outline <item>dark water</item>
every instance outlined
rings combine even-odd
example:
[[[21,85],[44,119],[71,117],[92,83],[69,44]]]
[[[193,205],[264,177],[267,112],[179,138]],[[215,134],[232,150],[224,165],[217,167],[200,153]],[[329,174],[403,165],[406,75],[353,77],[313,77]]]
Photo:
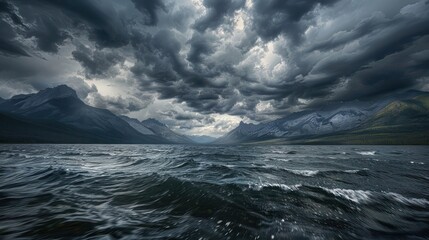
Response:
[[[349,239],[425,239],[429,237],[429,147],[403,146],[236,146],[232,147],[164,145],[0,145],[0,239],[28,238],[33,239],[57,238],[106,239]]]

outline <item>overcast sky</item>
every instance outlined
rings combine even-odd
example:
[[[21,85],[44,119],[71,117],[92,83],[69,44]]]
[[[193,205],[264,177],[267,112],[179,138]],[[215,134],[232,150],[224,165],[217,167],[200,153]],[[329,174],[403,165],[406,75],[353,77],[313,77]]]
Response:
[[[221,135],[235,127],[240,122],[259,122],[277,118],[292,112],[336,101],[363,100],[398,91],[410,89],[429,91],[429,0],[201,0],[22,0],[6,1],[0,0],[0,97],[7,98],[20,93],[30,93],[64,83],[75,89],[82,100],[95,107],[106,108],[118,114],[123,114],[143,120],[149,117],[157,118],[179,132],[193,134]]]

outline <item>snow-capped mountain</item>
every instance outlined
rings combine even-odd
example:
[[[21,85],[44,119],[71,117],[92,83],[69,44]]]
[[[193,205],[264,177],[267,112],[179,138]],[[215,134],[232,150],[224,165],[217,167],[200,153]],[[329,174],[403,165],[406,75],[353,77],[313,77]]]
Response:
[[[241,122],[238,127],[230,132],[225,136],[219,139],[220,142],[231,143],[239,141],[249,141],[255,139],[261,140],[265,139],[278,138],[294,137],[325,134],[350,129],[364,121],[370,114],[370,112],[356,109],[339,109],[338,111],[318,112],[309,112],[293,114],[287,117],[266,123],[260,124],[248,124]]]
[[[259,124],[248,124],[241,122],[238,127],[214,142],[220,144],[237,143],[261,141],[276,139],[291,140],[309,139],[351,131],[365,128],[369,128],[369,123],[373,122],[375,117],[380,115],[380,112],[389,112],[383,116],[383,121],[392,115],[392,111],[385,110],[386,107],[395,108],[388,104],[397,101],[410,101],[418,106],[402,103],[393,106],[407,106],[407,111],[403,111],[399,114],[403,119],[398,126],[404,126],[417,117],[420,123],[425,124],[429,121],[429,108],[418,98],[429,94],[422,92],[411,91],[405,93],[393,96],[388,96],[384,98],[366,102],[355,102],[344,104],[337,104],[313,110],[308,110],[301,112],[291,114],[283,118],[268,122]],[[405,114],[417,109],[419,114],[415,113],[411,114]],[[399,115],[394,118],[399,119]],[[410,116],[415,117],[410,120]]]

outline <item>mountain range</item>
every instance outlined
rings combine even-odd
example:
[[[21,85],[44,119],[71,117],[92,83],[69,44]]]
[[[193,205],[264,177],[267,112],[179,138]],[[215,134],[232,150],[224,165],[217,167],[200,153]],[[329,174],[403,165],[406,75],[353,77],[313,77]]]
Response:
[[[21,95],[17,95],[7,100],[2,99],[0,102],[0,142],[49,143],[194,143],[190,139],[171,130],[165,125],[154,119],[150,119],[140,122],[139,120],[130,118],[123,116],[118,116],[107,110],[89,106],[79,99],[75,91],[66,85],[62,85],[55,87],[46,89],[34,94]]]
[[[355,101],[344,103],[334,103],[320,107],[290,114],[280,119],[258,124],[254,124],[241,122],[236,128],[218,139],[207,136],[189,136],[180,134],[173,131],[166,125],[157,120],[152,118],[141,121],[125,116],[119,116],[105,109],[101,109],[89,106],[79,99],[75,91],[66,85],[62,85],[46,89],[34,94],[16,95],[9,99],[0,99],[0,142],[9,143],[134,143],[179,144],[209,143],[218,144],[429,144],[429,92],[409,91],[367,101]]]
[[[213,143],[220,144],[251,143],[282,144],[429,144],[429,93],[417,91],[408,91],[368,101],[357,101],[346,103],[337,103],[311,110],[294,113],[276,120],[259,124],[248,124],[241,122],[238,127],[234,129],[224,136],[218,139]]]

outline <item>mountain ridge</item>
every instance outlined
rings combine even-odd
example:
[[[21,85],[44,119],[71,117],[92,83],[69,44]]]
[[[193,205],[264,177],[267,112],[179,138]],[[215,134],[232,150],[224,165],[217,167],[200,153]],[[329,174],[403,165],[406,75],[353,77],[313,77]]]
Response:
[[[46,130],[46,137],[38,138],[43,142],[66,143],[71,142],[120,143],[177,143],[156,134],[145,134],[138,131],[122,118],[105,109],[101,109],[86,105],[83,101],[79,99],[75,91],[71,88],[65,85],[61,85],[56,87],[42,90],[37,93],[17,95],[7,100],[0,102],[0,112],[5,123],[0,126],[0,134],[0,142],[6,142],[10,141],[17,142],[21,142],[10,129],[5,129],[12,125],[12,119],[16,120],[20,128],[24,128],[28,130],[27,136],[22,136],[24,142],[28,141],[24,139],[32,139],[32,135],[36,135],[42,132],[37,129],[32,128],[31,126]],[[47,137],[55,134],[63,137],[61,138]],[[71,129],[65,133],[60,129]],[[82,137],[75,138],[70,135],[77,135]],[[13,131],[20,132],[18,128]],[[51,126],[56,126],[56,128],[51,128]],[[52,129],[52,133],[47,129]]]
[[[151,118],[141,121],[141,124],[156,134],[170,141],[178,143],[187,144],[189,144],[196,143],[187,137],[187,136],[179,134],[175,132],[170,129],[163,123],[155,119]]]
[[[241,122],[237,127],[214,142],[216,144],[238,144],[242,143],[281,142],[291,144],[322,143],[329,144],[342,144],[347,138],[361,136],[361,140],[357,139],[353,140],[353,144],[364,144],[367,140],[365,136],[377,133],[379,137],[382,133],[386,140],[389,133],[393,136],[393,131],[401,132],[403,137],[406,137],[410,141],[395,141],[404,144],[429,144],[429,140],[420,134],[425,128],[429,129],[429,93],[417,91],[410,91],[365,102],[359,102],[333,105],[324,107],[317,110],[310,110],[289,114],[288,116],[264,123],[256,124],[248,124]],[[395,116],[393,110],[387,111],[387,109],[395,109],[399,106],[403,106],[404,110],[399,113]],[[389,144],[394,141],[383,141],[380,137],[377,144]],[[375,117],[384,112],[386,112],[381,121]],[[396,125],[392,122],[392,118],[397,119]],[[413,132],[418,137],[412,139]],[[378,125],[384,122],[383,128]],[[380,130],[384,128],[384,133]],[[398,134],[394,134],[398,138]]]
[[[368,101],[356,101],[332,104],[289,114],[281,118],[271,121],[257,124],[240,122],[237,127],[223,136],[217,139],[206,136],[183,135],[173,131],[165,124],[158,120],[151,118],[142,121],[125,116],[118,116],[108,110],[96,108],[86,104],[77,96],[76,91],[66,85],[59,86],[42,90],[37,93],[16,95],[8,99],[0,99],[0,142],[41,142],[64,143],[165,143],[192,144],[196,143],[211,144],[254,144],[259,143],[282,144],[429,144],[429,137],[427,131],[429,127],[429,92],[409,91],[386,96]]]
[[[186,135],[186,137],[187,137],[196,143],[203,144],[210,144],[216,140],[217,138],[205,135]]]

